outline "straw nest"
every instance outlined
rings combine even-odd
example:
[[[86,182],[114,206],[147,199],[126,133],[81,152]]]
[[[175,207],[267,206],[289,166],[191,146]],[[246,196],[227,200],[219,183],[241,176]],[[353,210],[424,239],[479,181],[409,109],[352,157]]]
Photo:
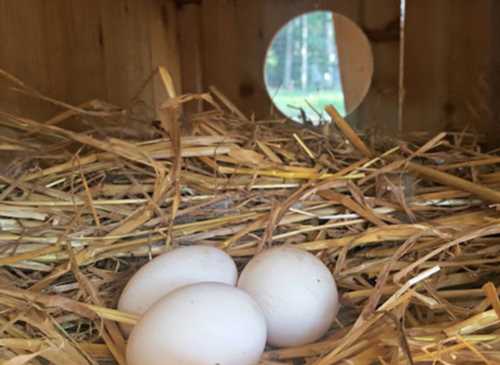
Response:
[[[0,357],[7,365],[124,363],[125,340],[116,324],[137,322],[137,317],[115,310],[116,300],[127,279],[150,258],[179,245],[211,244],[227,250],[241,266],[259,251],[273,245],[291,244],[317,254],[332,270],[342,295],[342,308],[334,328],[320,342],[295,348],[266,350],[261,364],[351,364],[500,363],[500,315],[498,267],[500,260],[500,215],[496,209],[500,199],[499,155],[482,152],[470,134],[441,133],[425,143],[395,141],[380,147],[366,144],[332,108],[326,108],[336,125],[329,135],[282,120],[249,120],[215,88],[206,94],[176,96],[167,72],[161,68],[159,73],[171,98],[162,105],[159,123],[138,119],[133,113],[96,100],[78,108],[45,97],[8,74],[1,72],[21,91],[61,106],[64,111],[45,123],[1,112],[0,124],[17,136],[0,138],[0,150],[15,151],[17,158],[0,174]],[[204,102],[206,111],[186,116],[181,112],[185,103]],[[65,122],[84,121],[89,131],[73,132]]]

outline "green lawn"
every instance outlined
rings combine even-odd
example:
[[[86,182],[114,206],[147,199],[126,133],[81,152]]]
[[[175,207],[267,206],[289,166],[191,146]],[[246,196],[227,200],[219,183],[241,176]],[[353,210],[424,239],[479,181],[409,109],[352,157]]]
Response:
[[[339,91],[313,91],[304,93],[300,90],[293,90],[295,91],[270,89],[269,93],[274,102],[275,106],[284,114],[293,119],[299,121],[299,112],[296,108],[303,108],[306,113],[308,118],[317,123],[319,119],[317,114],[309,107],[305,100],[306,100],[318,111],[323,113],[322,119],[325,119],[324,111],[325,105],[333,104],[342,115],[345,115],[343,94]]]

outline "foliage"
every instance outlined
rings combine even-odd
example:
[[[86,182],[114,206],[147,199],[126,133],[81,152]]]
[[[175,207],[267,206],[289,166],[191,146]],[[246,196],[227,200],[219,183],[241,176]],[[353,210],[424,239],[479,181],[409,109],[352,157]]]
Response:
[[[269,92],[278,109],[291,118],[297,115],[297,110],[287,106],[291,105],[304,108],[310,119],[317,121],[318,117],[305,102],[306,98],[317,110],[322,112],[325,105],[333,103],[342,114],[344,114],[344,102],[340,78],[334,27],[332,12],[316,11],[293,19],[282,28],[275,37],[267,54],[265,69],[265,77]]]

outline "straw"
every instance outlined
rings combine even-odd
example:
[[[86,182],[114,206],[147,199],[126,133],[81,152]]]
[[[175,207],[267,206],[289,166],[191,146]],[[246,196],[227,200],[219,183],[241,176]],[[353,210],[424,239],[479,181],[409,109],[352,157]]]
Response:
[[[129,277],[150,259],[181,245],[208,245],[223,248],[243,267],[255,254],[271,246],[292,245],[314,253],[330,268],[339,288],[342,307],[329,333],[314,343],[286,349],[266,348],[261,364],[463,364],[500,362],[500,282],[496,279],[500,260],[500,155],[482,152],[473,134],[448,132],[425,138],[420,134],[401,141],[368,144],[331,106],[326,109],[337,127],[335,139],[322,134],[321,129],[281,120],[250,120],[219,90],[211,87],[211,93],[178,95],[168,70],[160,68],[153,74],[164,86],[169,98],[159,107],[160,124],[95,99],[75,107],[41,94],[6,72],[0,72],[16,89],[62,108],[48,121],[0,111],[0,122],[20,138],[1,139],[0,146],[17,154],[0,178],[0,360],[7,364],[125,364],[125,340],[117,323],[133,325],[141,318],[116,310],[117,299]],[[190,115],[190,128],[183,128],[183,104],[203,100],[207,110]],[[87,130],[73,131],[69,127],[84,114]],[[116,128],[116,116],[130,128],[125,136]]]

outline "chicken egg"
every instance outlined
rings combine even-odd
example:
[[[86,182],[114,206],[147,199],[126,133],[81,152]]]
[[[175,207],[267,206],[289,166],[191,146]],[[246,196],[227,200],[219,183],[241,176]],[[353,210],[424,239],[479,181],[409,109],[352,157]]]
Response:
[[[146,312],[148,308],[165,295],[178,288],[187,285],[202,282],[218,282],[235,286],[237,279],[237,268],[231,257],[223,251],[214,247],[196,245],[177,248],[155,258],[141,268],[134,274],[125,287],[119,299],[118,309],[125,312],[140,315]],[[125,333],[130,333],[130,326],[121,326]]]
[[[323,336],[329,329],[338,311],[338,294],[336,284],[330,271],[320,259],[308,252],[291,246],[286,245],[264,251],[251,259],[242,272],[237,286],[246,291],[253,297],[263,310],[267,321],[268,333],[268,344],[280,347],[297,346],[313,342]]]
[[[180,288],[163,297],[146,312],[132,331],[127,345],[126,356],[128,365],[163,365],[167,364],[184,365],[254,365],[258,364],[266,344],[266,322],[263,312],[255,301],[244,291],[235,287],[219,283],[198,283]]]

